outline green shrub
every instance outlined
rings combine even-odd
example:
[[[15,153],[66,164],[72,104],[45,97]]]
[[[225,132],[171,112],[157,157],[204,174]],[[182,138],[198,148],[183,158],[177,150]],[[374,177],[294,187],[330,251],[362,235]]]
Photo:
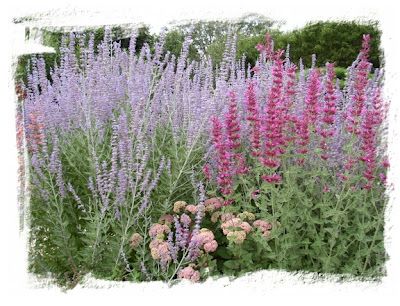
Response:
[[[338,66],[343,67],[347,67],[351,65],[354,58],[356,58],[361,45],[361,39],[363,34],[370,34],[372,39],[371,43],[370,60],[375,67],[380,67],[382,53],[380,49],[380,41],[381,33],[378,27],[378,23],[373,21],[363,23],[355,21],[325,22],[320,21],[315,23],[308,23],[305,27],[287,33],[283,33],[277,41],[277,48],[285,48],[289,43],[291,46],[291,57],[295,62],[302,58],[305,65],[311,66],[311,54],[317,54],[317,66],[323,66],[328,61],[333,62]]]

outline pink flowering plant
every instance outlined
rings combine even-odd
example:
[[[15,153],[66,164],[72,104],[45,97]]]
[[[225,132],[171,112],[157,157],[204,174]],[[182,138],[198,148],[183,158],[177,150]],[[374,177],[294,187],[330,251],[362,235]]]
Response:
[[[347,77],[343,85],[335,76],[335,63],[326,63],[325,67],[317,67],[315,55],[310,69],[291,61],[289,51],[275,50],[272,38],[267,33],[265,43],[257,45],[259,56],[254,66],[246,67],[245,57],[237,59],[235,35],[228,36],[222,63],[216,68],[208,57],[195,61],[187,60],[192,37],[185,38],[179,57],[164,51],[165,34],[161,34],[153,49],[148,44],[136,49],[137,33],[133,33],[127,50],[112,40],[110,31],[106,30],[103,42],[95,47],[93,35],[72,33],[62,39],[59,62],[47,72],[43,57],[32,56],[27,83],[19,86],[18,147],[28,158],[26,173],[29,183],[30,207],[29,270],[38,275],[50,275],[61,284],[74,286],[87,272],[98,278],[124,281],[179,280],[199,282],[210,276],[237,275],[263,269],[345,274],[354,277],[380,277],[385,274],[384,221],[388,185],[386,178],[389,161],[386,150],[386,120],[388,105],[382,94],[383,69],[373,67],[369,60],[369,48],[372,37],[364,34],[359,56],[347,70]]]
[[[364,35],[360,55],[350,68],[347,82],[343,90],[338,86],[333,63],[326,63],[325,75],[314,65],[307,73],[307,80],[301,62],[299,76],[296,76],[297,67],[291,62],[288,53],[283,60],[283,52],[271,50],[271,39],[267,35],[266,46],[259,45],[260,59],[252,76],[239,86],[233,86],[228,93],[226,110],[221,116],[212,118],[210,136],[213,150],[205,167],[214,169],[212,175],[209,170],[206,176],[211,195],[222,196],[227,206],[225,210],[234,213],[247,211],[278,225],[271,234],[274,239],[267,243],[268,253],[262,261],[262,267],[268,267],[269,259],[273,259],[272,267],[294,270],[304,268],[304,249],[310,261],[310,271],[338,272],[337,262],[348,258],[339,270],[344,273],[356,270],[363,275],[370,263],[385,257],[384,252],[373,253],[383,241],[383,210],[385,203],[387,157],[385,153],[384,120],[387,108],[381,96],[381,72],[377,69],[374,75],[370,75],[371,65],[368,61],[370,35]],[[349,254],[368,245],[364,263],[357,266]],[[231,234],[231,241],[242,240],[244,235]],[[263,244],[258,240],[257,248]]]

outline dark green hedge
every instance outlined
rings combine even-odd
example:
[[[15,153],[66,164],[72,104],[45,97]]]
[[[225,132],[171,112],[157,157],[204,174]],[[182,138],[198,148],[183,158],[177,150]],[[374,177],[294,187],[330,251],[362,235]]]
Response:
[[[291,58],[297,61],[301,56],[306,65],[311,65],[311,54],[317,54],[317,66],[323,66],[328,61],[335,62],[337,66],[346,67],[350,66],[356,57],[361,47],[362,34],[370,33],[372,39],[371,44],[370,60],[376,68],[381,64],[380,59],[381,55],[380,46],[381,33],[376,22],[360,23],[353,21],[343,21],[341,22],[323,22],[311,23],[300,29],[284,34],[278,39],[279,47],[283,47],[290,43]]]
[[[305,65],[309,67],[311,64],[311,58],[312,54],[317,54],[317,66],[324,67],[326,62],[334,62],[337,67],[346,67],[350,66],[357,56],[361,47],[362,39],[362,35],[368,33],[372,36],[370,57],[371,61],[375,67],[380,67],[382,54],[380,47],[381,34],[377,22],[372,21],[363,23],[352,21],[334,22],[330,21],[326,22],[308,23],[305,27],[289,32],[282,32],[278,30],[265,29],[270,32],[275,42],[275,48],[286,49],[288,44],[290,45],[290,58],[297,63],[301,57]],[[238,58],[245,54],[249,64],[254,65],[258,57],[258,53],[255,47],[258,43],[264,43],[264,35],[259,34],[251,36],[244,35],[238,31],[238,41],[237,56]],[[222,57],[226,37],[221,37],[208,47],[208,52],[217,64]]]

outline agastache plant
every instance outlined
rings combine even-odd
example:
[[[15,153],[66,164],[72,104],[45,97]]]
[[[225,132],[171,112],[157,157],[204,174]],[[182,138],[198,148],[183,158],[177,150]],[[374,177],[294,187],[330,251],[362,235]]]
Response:
[[[302,63],[300,62],[300,78],[296,78],[297,66],[291,63],[287,53],[286,60],[282,60],[283,50],[273,51],[273,44],[267,35],[266,45],[257,45],[261,57],[255,66],[253,79],[246,85],[243,95],[244,107],[237,108],[232,106],[232,94],[226,113],[225,129],[219,119],[213,119],[213,135],[214,157],[218,157],[218,176],[217,183],[222,195],[232,195],[232,188],[239,179],[234,159],[239,155],[248,160],[250,156],[257,157],[259,162],[265,169],[261,175],[261,179],[269,183],[280,183],[282,179],[282,161],[286,164],[294,162],[303,167],[312,165],[318,157],[325,161],[330,169],[340,169],[344,166],[347,171],[339,176],[342,180],[347,180],[347,174],[356,162],[356,155],[365,165],[362,175],[369,181],[374,178],[376,153],[374,152],[376,145],[372,139],[377,141],[376,124],[384,115],[382,110],[379,85],[367,81],[371,65],[368,61],[370,36],[364,34],[362,47],[359,57],[348,79],[349,84],[345,85],[343,94],[338,87],[333,63],[327,63],[325,76],[315,65],[315,55],[313,61],[313,67],[308,71],[307,79],[303,81]],[[355,136],[353,154],[346,152],[345,141]],[[239,116],[247,119],[238,126],[235,121]],[[266,98],[265,103],[259,103],[260,90]],[[242,130],[247,132],[249,139],[245,140],[242,134],[235,133]],[[373,95],[371,102],[367,104],[367,91]],[[253,165],[246,165],[247,171],[259,163],[253,159]],[[343,163],[343,158],[337,156],[336,152],[346,156],[347,162]],[[350,171],[360,171],[359,167]],[[237,110],[244,111],[242,116]],[[340,101],[345,107],[338,105]],[[227,136],[223,136],[226,129]],[[340,142],[343,147],[339,148]]]
[[[278,223],[285,222],[283,233],[290,236],[279,238],[274,245],[282,267],[286,267],[286,256],[291,256],[285,244],[308,235],[313,235],[323,229],[314,213],[333,216],[335,225],[332,229],[329,217],[325,226],[328,236],[332,235],[325,254],[322,240],[309,245],[307,250],[313,249],[320,256],[328,256],[321,265],[325,269],[332,269],[335,246],[344,247],[336,252],[345,256],[354,241],[361,241],[359,236],[351,238],[350,230],[346,231],[345,222],[357,231],[364,225],[375,232],[370,246],[377,245],[382,237],[378,232],[383,226],[383,209],[385,201],[386,171],[388,164],[385,152],[385,119],[387,107],[381,95],[381,69],[376,69],[371,79],[370,74],[372,64],[368,61],[370,35],[364,35],[360,54],[349,70],[346,81],[342,89],[336,76],[334,63],[327,63],[325,70],[316,67],[316,55],[313,56],[311,69],[306,70],[300,60],[299,66],[300,70],[297,78],[297,66],[290,62],[288,51],[283,61],[283,50],[273,51],[273,44],[268,36],[265,45],[257,45],[260,57],[241,91],[236,91],[237,100],[245,104],[233,110],[231,106],[224,111],[227,118],[245,118],[235,130],[244,131],[239,138],[234,136],[234,145],[229,146],[230,137],[224,136],[224,131],[230,131],[230,120],[225,128],[218,119],[214,119],[212,138],[213,150],[207,165],[217,165],[217,180],[209,175],[205,176],[214,188],[212,194],[224,197],[230,212],[250,211]],[[366,201],[363,205],[363,217],[354,216],[358,221],[354,222],[342,213]],[[247,172],[239,174],[235,159],[238,154],[243,157]],[[366,271],[372,256],[381,256],[370,249],[360,271]],[[339,243],[338,232],[347,233],[349,241],[342,237]],[[233,82],[232,87],[236,89],[244,85]],[[294,215],[302,216],[305,220],[300,222]],[[294,224],[301,224],[302,231]],[[313,198],[317,193],[322,198]]]

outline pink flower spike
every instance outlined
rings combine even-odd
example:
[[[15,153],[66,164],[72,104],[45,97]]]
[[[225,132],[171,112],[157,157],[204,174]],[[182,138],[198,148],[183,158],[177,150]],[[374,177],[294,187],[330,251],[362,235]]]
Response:
[[[380,180],[382,184],[386,184],[387,178],[385,174],[384,173],[380,173],[379,176]]]
[[[324,193],[326,193],[330,192],[330,188],[326,185],[324,185],[323,190]]]
[[[228,206],[234,203],[234,200],[233,199],[229,199],[224,201],[223,206]]]
[[[217,165],[218,171],[217,178],[217,182],[221,191],[222,195],[228,195],[232,193],[232,186],[233,180],[231,167],[232,167],[230,159],[231,159],[230,146],[224,141],[222,132],[223,130],[222,125],[219,119],[213,116],[212,120],[213,128],[212,126],[213,144],[216,152],[217,158]]]
[[[253,191],[251,194],[251,198],[255,200],[259,197],[260,190],[256,189],[258,190]]]
[[[210,166],[207,164],[204,165],[202,170],[204,175],[208,181],[210,181],[212,177],[211,174]]]
[[[384,159],[382,164],[384,168],[389,168],[390,166],[390,164],[388,158],[386,158]]]
[[[271,175],[264,175],[260,178],[264,181],[269,183],[273,183],[278,184],[282,182],[282,177],[278,174],[275,173]]]

